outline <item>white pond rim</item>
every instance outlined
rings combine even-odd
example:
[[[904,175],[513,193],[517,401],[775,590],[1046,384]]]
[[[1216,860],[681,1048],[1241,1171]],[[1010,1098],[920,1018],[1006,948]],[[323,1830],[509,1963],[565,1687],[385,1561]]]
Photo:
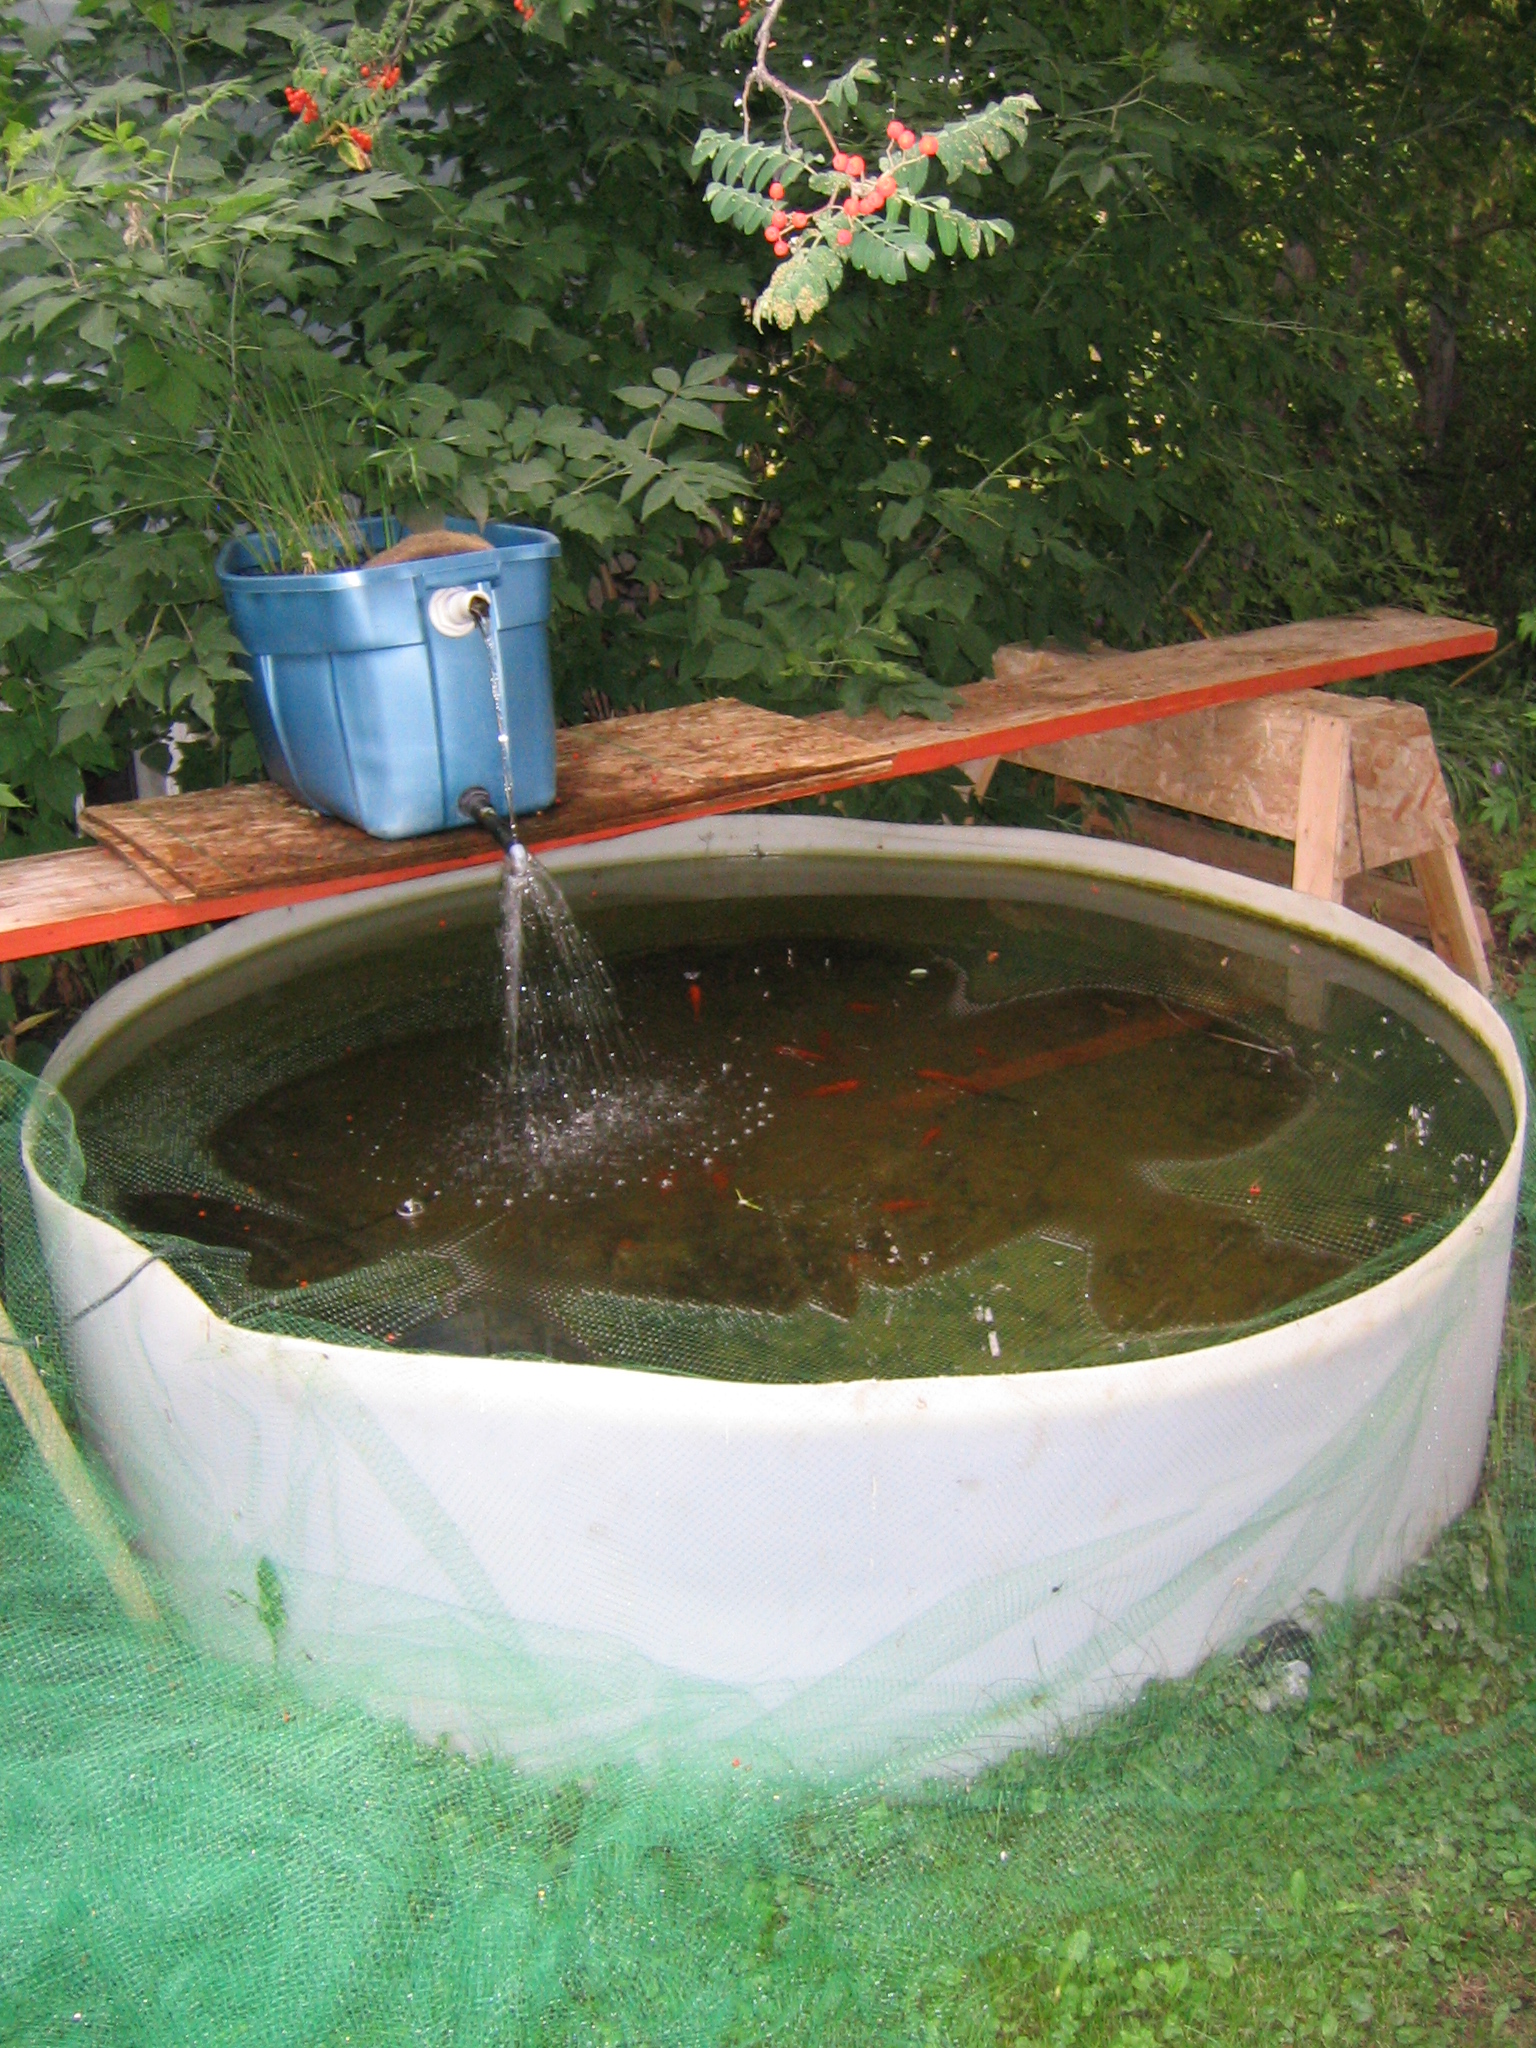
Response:
[[[961,1772],[1059,1731],[1322,1597],[1335,1602],[1389,1586],[1475,1494],[1491,1415],[1526,1126],[1526,1087],[1515,1043],[1491,1005],[1425,950],[1334,905],[1148,851],[1051,833],[869,825],[784,817],[705,821],[550,856],[550,870],[666,878],[769,855],[900,863],[909,874],[1001,865],[1127,884],[1161,900],[1157,920],[1187,930],[1213,911],[1258,919],[1278,950],[1320,942],[1405,999],[1453,1018],[1507,1088],[1515,1125],[1508,1155],[1473,1210],[1423,1257],[1361,1293],[1251,1335],[1157,1358],[1040,1373],[783,1386],[537,1360],[406,1354],[253,1331],[225,1322],[126,1233],[64,1200],[37,1171],[37,1107],[23,1134],[24,1158],[87,1437],[112,1470],[139,1533],[198,1641],[234,1658],[282,1658],[305,1686],[405,1717],[415,1730],[562,1770],[624,1759],[850,1778]],[[286,974],[371,920],[399,918],[496,885],[482,869],[246,918],[170,956],[98,1002],[54,1053],[44,1083],[85,1094],[154,1036],[160,1006],[224,1002],[241,974]]]

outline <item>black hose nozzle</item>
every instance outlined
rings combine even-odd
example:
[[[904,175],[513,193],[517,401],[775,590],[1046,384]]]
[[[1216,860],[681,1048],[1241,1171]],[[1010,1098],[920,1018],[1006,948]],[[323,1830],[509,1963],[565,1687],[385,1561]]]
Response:
[[[472,786],[461,793],[457,803],[458,810],[469,821],[479,826],[493,837],[504,852],[509,852],[516,842],[516,834],[511,821],[500,816],[494,808],[488,791],[480,786]]]

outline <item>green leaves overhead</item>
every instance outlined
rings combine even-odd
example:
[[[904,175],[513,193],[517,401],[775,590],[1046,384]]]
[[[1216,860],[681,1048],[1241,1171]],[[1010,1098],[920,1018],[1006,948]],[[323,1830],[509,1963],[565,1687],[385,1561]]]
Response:
[[[849,266],[880,283],[898,285],[929,270],[935,242],[945,257],[991,255],[1014,238],[1012,223],[1000,218],[975,219],[946,196],[924,196],[930,164],[936,158],[951,179],[983,175],[1027,140],[1034,97],[1018,92],[943,126],[922,139],[891,136],[876,168],[854,151],[827,154],[815,143],[784,141],[773,145],[706,127],[695,143],[691,167],[712,172],[703,196],[715,220],[751,235],[766,234],[782,260],[753,306],[754,324],[787,330],[823,312]],[[861,60],[826,87],[816,105],[843,119],[856,109],[858,85],[879,83],[874,66]]]
[[[798,175],[801,166],[781,145],[761,143],[706,127],[699,135],[693,147],[691,167],[695,172],[707,165],[714,180],[724,186],[748,192],[764,192],[772,181],[783,174]]]
[[[802,710],[850,701],[936,711],[1010,639],[1135,644],[1385,601],[1465,607],[1433,521],[1459,518],[1457,564],[1536,605],[1529,308],[1531,36],[1507,13],[1407,21],[1380,5],[1325,20],[1288,4],[1170,16],[1158,0],[960,16],[948,41],[932,10],[854,6],[784,8],[772,61],[821,113],[752,94],[749,137],[734,102],[748,45],[708,11],[619,0],[599,11],[537,0],[533,25],[506,6],[416,7],[397,83],[377,86],[391,16],[336,0],[278,13],[262,0],[165,0],[169,30],[124,0],[105,0],[55,28],[33,23],[0,68],[0,412],[7,414],[0,630],[0,778],[23,802],[0,810],[0,845],[62,843],[83,785],[180,725],[211,775],[254,759],[211,559],[233,520],[227,455],[245,391],[320,391],[325,456],[356,507],[532,521],[560,534],[551,646],[562,714],[580,717],[584,691],[654,707],[725,689]],[[335,128],[366,134],[350,168]]]

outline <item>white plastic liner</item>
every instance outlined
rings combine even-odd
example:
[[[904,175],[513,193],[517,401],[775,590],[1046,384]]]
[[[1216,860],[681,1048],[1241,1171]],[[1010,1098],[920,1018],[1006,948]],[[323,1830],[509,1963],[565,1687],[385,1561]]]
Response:
[[[1158,1359],[1026,1375],[787,1386],[731,1383],[565,1363],[387,1353],[231,1327],[127,1235],[67,1203],[42,1180],[24,1138],[34,1206],[72,1358],[80,1415],[199,1639],[234,1656],[286,1659],[318,1690],[356,1694],[417,1728],[553,1765],[684,1753],[764,1770],[849,1775],[965,1771],[1195,1665],[1318,1595],[1336,1602],[1387,1586],[1473,1498],[1491,1411],[1526,1122],[1525,1085],[1515,1045],[1491,1005],[1423,949],[1338,907],[1144,850],[1043,834],[764,818],[675,827],[550,858],[552,870],[648,866],[659,887],[678,864],[807,853],[913,864],[998,862],[1126,881],[1166,895],[1175,918],[1215,905],[1336,945],[1427,995],[1487,1048],[1517,1110],[1510,1153],[1474,1211],[1417,1263],[1355,1297],[1254,1336]],[[246,919],[166,959],[96,1005],[58,1049],[44,1079],[59,1088],[117,1064],[154,1031],[156,1007],[204,977],[209,1001],[274,948],[326,951],[361,921],[496,884],[482,874],[438,878]],[[259,1594],[263,1559],[283,1590],[276,1645]]]

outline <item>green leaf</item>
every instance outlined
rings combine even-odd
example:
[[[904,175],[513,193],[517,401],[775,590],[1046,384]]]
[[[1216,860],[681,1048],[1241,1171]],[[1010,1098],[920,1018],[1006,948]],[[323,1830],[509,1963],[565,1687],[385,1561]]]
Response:
[[[903,500],[894,500],[884,508],[878,526],[879,539],[885,543],[905,543],[920,523],[926,511],[926,504],[922,497]]]
[[[114,308],[104,302],[94,304],[80,324],[78,331],[82,340],[92,347],[112,352],[120,331]]]
[[[709,406],[686,398],[679,397],[668,400],[665,411],[665,418],[669,424],[680,427],[687,427],[716,436],[723,435],[724,428]]]
[[[738,358],[735,353],[701,357],[688,368],[684,381],[685,388],[703,385],[714,385],[727,376],[735,368]],[[745,394],[730,392],[721,395],[745,398]]]
[[[824,89],[822,96],[828,105],[840,112],[851,111],[858,103],[858,87],[862,84],[878,84],[880,74],[871,60],[861,57],[847,70],[829,82]]]
[[[888,464],[875,479],[860,486],[861,490],[901,496],[921,495],[927,490],[932,480],[932,473],[927,464],[918,458],[907,457],[898,459]]]
[[[1191,44],[1179,43],[1170,46],[1158,67],[1157,76],[1162,82],[1210,87],[1239,96],[1243,93],[1242,82],[1230,69],[1204,56]]]
[[[179,432],[186,433],[192,428],[198,416],[200,396],[197,380],[183,371],[175,371],[156,382],[148,391],[149,402],[153,410]]]
[[[1028,93],[1011,95],[1000,102],[992,103],[966,120],[943,127],[937,132],[938,158],[950,179],[966,172],[982,176],[991,168],[991,160],[1006,157],[1014,147],[1021,147],[1027,140],[1030,113],[1038,111],[1038,103]]]
[[[797,252],[778,266],[753,309],[754,324],[760,328],[766,323],[788,330],[797,320],[808,322],[826,306],[832,292],[841,284],[844,266],[840,256],[819,242]]]
[[[258,1619],[271,1640],[274,1658],[278,1655],[280,1638],[286,1625],[286,1606],[281,1584],[276,1568],[268,1557],[262,1556],[257,1563],[255,1574],[257,1597],[256,1603]]]
[[[882,583],[887,575],[886,559],[879,550],[868,543],[846,538],[841,544],[843,554],[852,567]]]

